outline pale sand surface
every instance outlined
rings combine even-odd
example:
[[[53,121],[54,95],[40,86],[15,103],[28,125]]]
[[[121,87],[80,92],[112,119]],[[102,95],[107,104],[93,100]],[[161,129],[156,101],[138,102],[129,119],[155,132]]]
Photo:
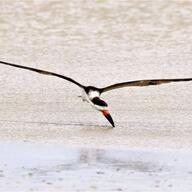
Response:
[[[116,128],[112,130],[103,116],[77,97],[82,93],[79,88],[61,79],[41,75],[6,66],[0,65],[0,136],[1,142],[0,173],[0,191],[58,191],[58,187],[62,190],[85,191],[105,191],[128,191],[129,186],[132,191],[192,191],[191,161],[192,131],[192,104],[191,100],[192,88],[192,83],[174,83],[155,87],[123,89],[109,92],[103,95],[103,99],[107,101],[112,115],[116,124]],[[138,0],[124,1],[52,1],[48,0],[8,1],[1,0],[0,5],[0,60],[7,61],[48,70],[67,75],[86,85],[92,85],[100,87],[119,82],[139,79],[192,77],[192,1],[142,1]],[[78,161],[82,150],[88,151],[90,160],[68,166],[68,161]],[[114,158],[123,163],[126,166],[116,173]],[[101,155],[105,162],[94,159],[97,150],[103,150],[105,155]],[[67,168],[74,170],[65,176]],[[79,180],[81,174],[85,180]],[[61,164],[61,171],[56,172]],[[144,166],[144,171],[139,169]],[[43,176],[38,173],[43,171]],[[101,173],[103,169],[106,174]]]
[[[190,98],[189,90],[185,91],[186,94],[178,93],[175,95],[171,93],[162,96],[161,94],[147,95],[147,92],[155,92],[156,90],[169,92],[169,88],[181,89],[185,85],[191,90],[191,83],[186,84],[181,83],[153,88],[142,89],[142,94],[134,93],[134,96],[127,94],[128,99],[123,96],[120,101],[117,94],[111,94],[109,99],[111,106],[111,112],[116,123],[116,128],[111,128],[105,118],[98,112],[93,110],[87,103],[83,103],[75,94],[74,98],[67,95],[65,99],[64,93],[56,94],[46,94],[46,102],[36,94],[8,94],[10,98],[1,97],[8,102],[2,102],[0,114],[1,118],[0,122],[1,126],[1,139],[10,139],[24,141],[36,141],[45,143],[49,142],[78,145],[83,145],[103,147],[107,146],[132,147],[147,147],[162,148],[166,149],[168,147],[177,149],[182,148],[191,149],[192,124],[191,111],[192,107],[188,101]],[[159,100],[164,98],[162,104]],[[148,96],[155,99],[149,100]],[[57,102],[52,101],[54,97]]]

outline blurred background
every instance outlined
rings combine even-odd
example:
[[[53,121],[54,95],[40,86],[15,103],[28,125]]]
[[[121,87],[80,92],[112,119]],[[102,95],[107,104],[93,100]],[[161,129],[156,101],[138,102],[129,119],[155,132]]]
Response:
[[[92,1],[86,0],[73,1],[61,0],[54,1],[50,0],[29,0],[25,1],[19,0],[10,1],[4,0],[0,0],[0,59],[7,61],[54,71],[66,75],[70,76],[85,84],[93,84],[97,86],[104,86],[115,82],[146,78],[175,77],[186,77],[191,76],[191,63],[192,57],[191,52],[192,34],[192,2],[183,0],[182,1],[176,0],[166,1],[158,0],[154,1],[136,0],[127,1],[99,0]],[[23,92],[34,92],[51,90],[58,91],[67,87],[67,83],[53,78],[43,77],[18,70],[1,66],[1,86],[1,90],[9,89],[17,92],[21,87]]]

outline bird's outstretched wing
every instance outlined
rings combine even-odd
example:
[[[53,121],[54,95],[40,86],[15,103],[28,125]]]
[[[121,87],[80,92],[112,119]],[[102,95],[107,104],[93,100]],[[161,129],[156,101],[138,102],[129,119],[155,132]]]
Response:
[[[191,81],[192,81],[192,78],[185,78],[181,79],[159,79],[145,80],[141,80],[125,82],[114,84],[100,89],[100,91],[101,93],[109,91],[115,89],[126,87],[137,86],[141,86],[139,87],[145,86],[158,85],[166,83],[174,82]]]
[[[2,61],[0,61],[1,64],[7,65],[15,67],[24,69],[32,71],[45,75],[50,75],[58,77],[64,79],[73,83],[77,85],[82,88],[86,87],[76,81],[68,77],[55,73],[47,71],[34,68],[30,67],[28,67],[20,65],[15,64]]]

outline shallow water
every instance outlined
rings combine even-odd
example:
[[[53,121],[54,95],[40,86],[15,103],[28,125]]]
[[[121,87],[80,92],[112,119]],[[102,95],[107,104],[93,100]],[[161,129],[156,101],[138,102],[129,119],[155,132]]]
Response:
[[[192,190],[191,180],[192,178],[192,168],[191,163],[192,159],[192,155],[190,151],[164,150],[166,151],[145,149],[113,149],[81,148],[58,145],[46,145],[22,143],[0,143],[0,152],[1,156],[0,161],[0,191],[53,191],[61,190],[70,191],[145,191],[188,191]]]

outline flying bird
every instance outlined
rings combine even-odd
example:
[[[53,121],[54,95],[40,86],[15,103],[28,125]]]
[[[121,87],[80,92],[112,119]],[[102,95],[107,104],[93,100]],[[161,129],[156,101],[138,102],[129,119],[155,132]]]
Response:
[[[112,117],[109,112],[108,105],[105,101],[100,98],[101,94],[108,91],[125,87],[140,86],[138,87],[147,86],[158,85],[166,83],[174,82],[191,81],[192,81],[192,78],[169,79],[158,79],[144,80],[140,80],[124,82],[111,85],[101,88],[96,87],[92,86],[85,86],[71,78],[63,75],[48,71],[34,68],[15,64],[2,61],[0,61],[1,64],[8,65],[14,67],[20,68],[36,72],[45,75],[49,75],[58,77],[64,79],[73,83],[80,87],[83,91],[82,98],[93,106],[94,108],[102,113],[114,128],[115,126],[114,122],[112,118]]]

